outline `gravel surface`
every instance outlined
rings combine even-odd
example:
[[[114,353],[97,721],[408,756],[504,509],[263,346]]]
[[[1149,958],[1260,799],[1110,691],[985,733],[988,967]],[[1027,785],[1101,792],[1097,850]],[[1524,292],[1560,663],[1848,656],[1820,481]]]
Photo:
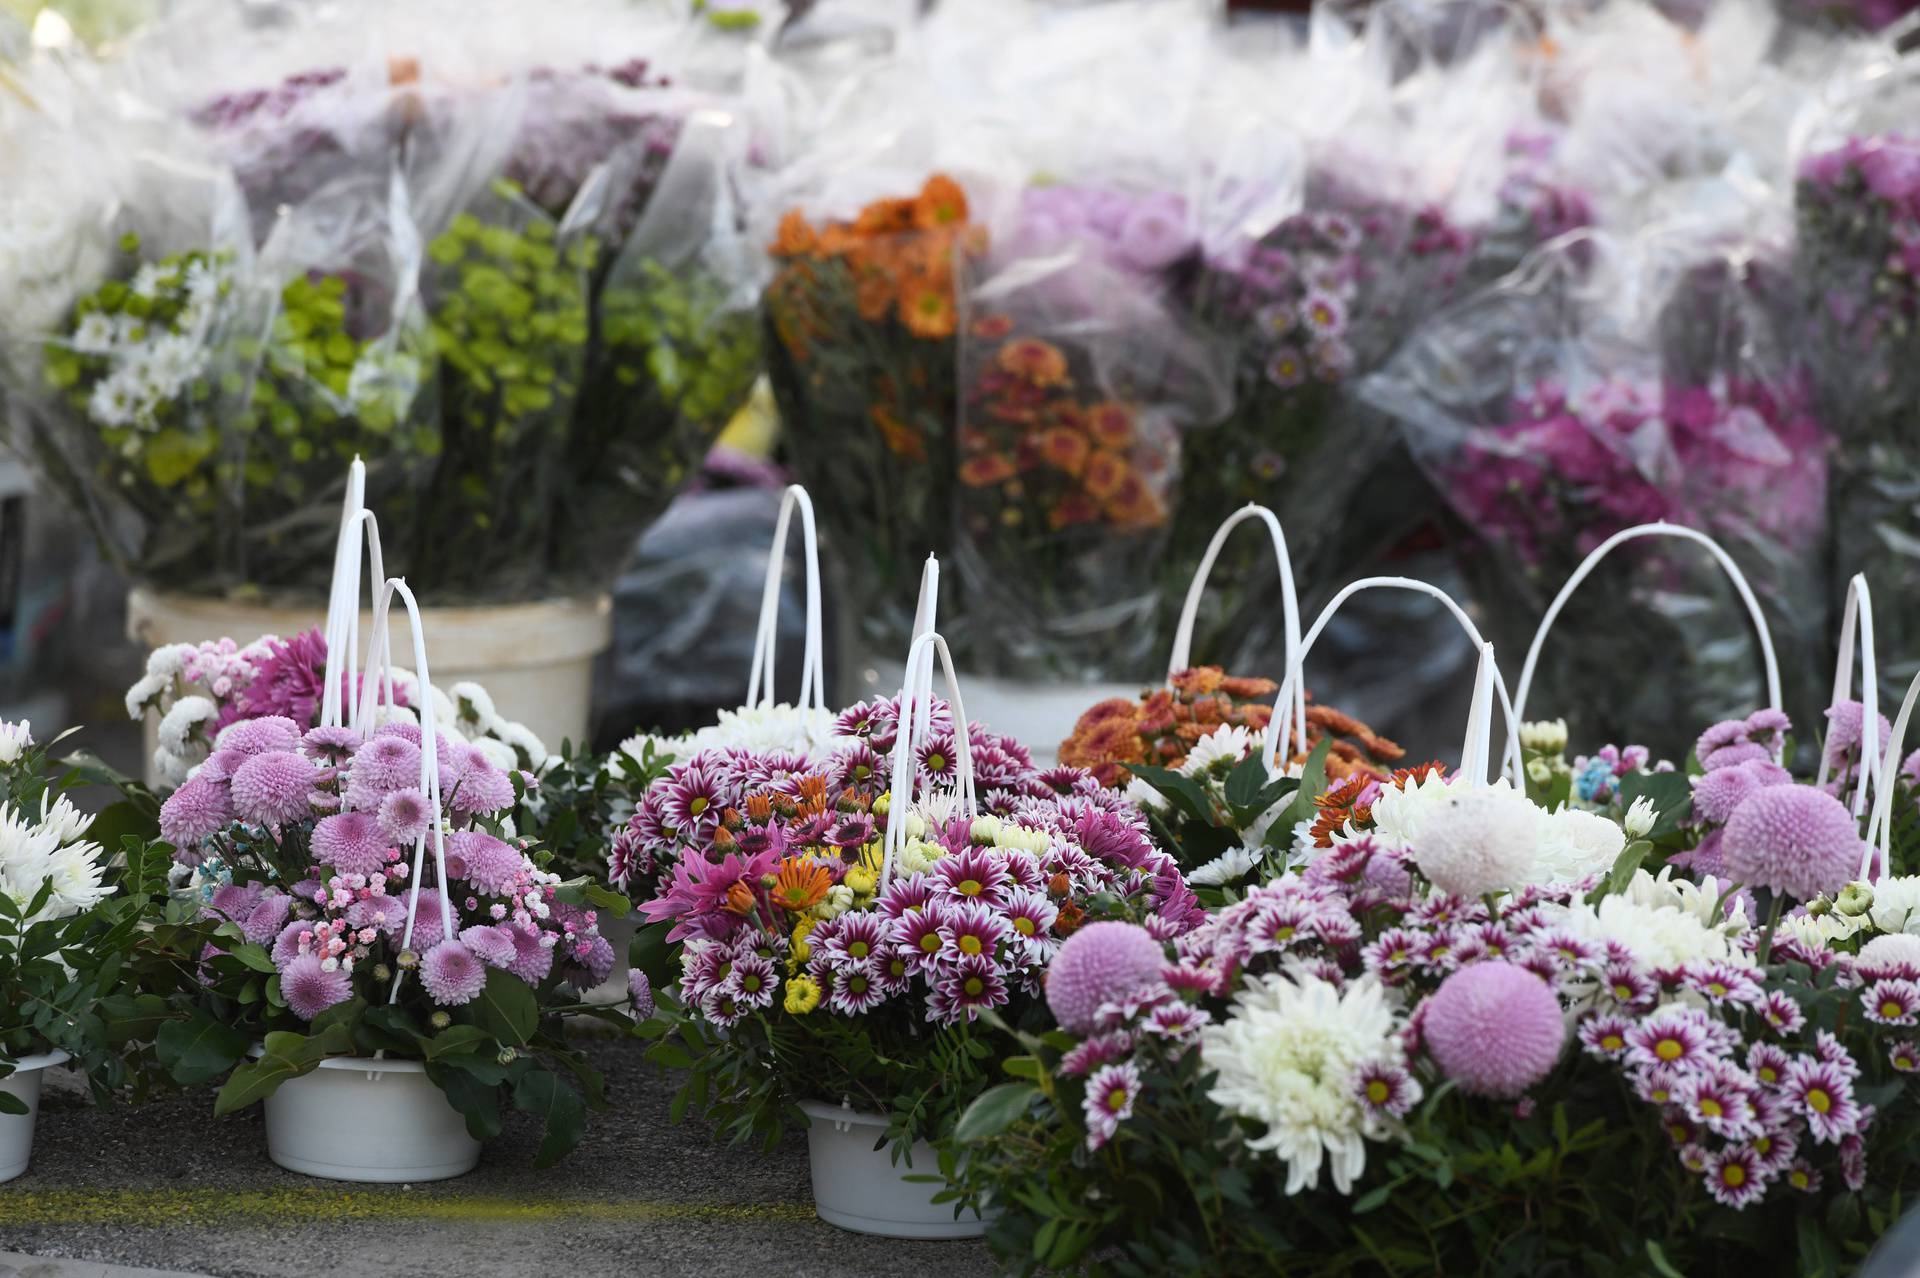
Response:
[[[970,1275],[994,1272],[985,1247],[973,1242],[905,1242],[842,1232],[813,1215],[804,1135],[790,1136],[772,1156],[717,1145],[698,1119],[673,1127],[666,1116],[675,1085],[643,1061],[636,1042],[607,1040],[589,1047],[607,1077],[613,1109],[591,1115],[585,1140],[559,1167],[536,1173],[527,1164],[533,1142],[515,1126],[487,1148],[476,1171],[456,1180],[392,1187],[341,1184],[289,1173],[268,1162],[260,1109],[213,1120],[211,1089],[159,1099],[139,1109],[97,1110],[79,1096],[50,1092],[43,1103],[32,1167],[24,1177],[0,1187],[0,1250],[234,1277],[307,1278],[318,1268],[410,1278],[486,1274]]]

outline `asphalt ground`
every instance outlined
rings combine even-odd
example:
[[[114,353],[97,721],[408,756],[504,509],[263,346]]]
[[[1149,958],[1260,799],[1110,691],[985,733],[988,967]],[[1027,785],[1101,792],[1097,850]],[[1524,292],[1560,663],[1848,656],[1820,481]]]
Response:
[[[562,1164],[541,1172],[529,1167],[534,1133],[522,1122],[487,1147],[475,1172],[453,1180],[404,1186],[351,1185],[289,1173],[268,1162],[260,1108],[215,1121],[211,1088],[160,1098],[140,1108],[95,1109],[83,1096],[51,1088],[43,1100],[31,1169],[0,1189],[0,1251],[236,1278],[310,1278],[317,1271],[398,1278],[486,1275],[843,1275],[958,1276],[996,1272],[980,1243],[900,1241],[848,1233],[820,1221],[813,1213],[804,1133],[791,1134],[772,1155],[717,1144],[701,1121],[668,1122],[674,1082],[647,1064],[632,1040],[602,1040],[588,1048],[607,1077],[612,1109],[591,1115],[585,1139]]]

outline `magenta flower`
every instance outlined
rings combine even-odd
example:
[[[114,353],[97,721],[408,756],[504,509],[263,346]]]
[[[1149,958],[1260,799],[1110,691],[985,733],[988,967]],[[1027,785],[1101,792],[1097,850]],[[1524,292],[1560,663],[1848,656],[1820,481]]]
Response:
[[[991,850],[970,848],[957,854],[942,857],[935,864],[930,876],[935,891],[952,898],[997,903],[1010,878],[1004,866]]]
[[[1705,1185],[1716,1200],[1729,1207],[1742,1208],[1758,1200],[1765,1195],[1767,1178],[1753,1149],[1742,1146],[1729,1146],[1710,1156],[1703,1177]]]
[[[1628,1031],[1628,1064],[1643,1068],[1661,1066],[1678,1069],[1695,1068],[1713,1059],[1719,1027],[1701,1011],[1669,1003]]]
[[[943,933],[949,911],[936,899],[924,908],[906,913],[893,921],[891,935],[896,948],[917,970],[932,971],[937,965],[946,943]]]
[[[262,897],[247,914],[242,924],[242,930],[246,941],[265,946],[276,938],[285,926],[294,902],[292,897],[276,891]]]
[[[380,800],[377,817],[381,829],[390,843],[404,847],[413,845],[426,832],[430,816],[429,805],[424,795],[414,786],[406,786],[389,792]]]
[[[1715,1007],[1753,1004],[1762,997],[1763,989],[1748,968],[1722,960],[1692,962],[1682,966],[1681,975],[1684,987],[1700,995]]]
[[[1138,989],[1157,983],[1166,958],[1161,944],[1142,928],[1119,921],[1102,921],[1085,926],[1066,939],[1047,970],[1045,990],[1048,1004],[1059,1024],[1070,1032],[1083,1034],[1090,1029],[1101,1006]]]
[[[338,968],[327,970],[316,955],[309,953],[295,956],[280,973],[281,993],[289,1008],[304,1020],[310,1021],[327,1009],[345,1001],[352,995],[349,974]]]
[[[312,922],[304,920],[294,920],[285,924],[276,937],[271,947],[271,954],[276,967],[284,971],[299,954],[302,934],[311,935]]]
[[[459,939],[469,950],[489,966],[510,969],[518,955],[511,927],[498,925],[474,925],[461,930]]]
[[[1708,1068],[1685,1074],[1674,1085],[1674,1102],[1684,1110],[1689,1118],[1727,1139],[1735,1140],[1758,1134],[1759,1126],[1750,1094],[1739,1082],[1736,1071],[1729,1068]]]
[[[251,757],[236,770],[230,784],[230,794],[235,813],[242,820],[259,825],[276,827],[291,823],[311,814],[311,801],[316,773],[313,762],[291,751],[273,751]]]
[[[1536,975],[1510,963],[1486,960],[1451,974],[1424,1004],[1423,1042],[1443,1070],[1469,1094],[1502,1097],[1516,1097],[1544,1077],[1557,1061],[1566,1033],[1560,1005],[1551,988]]]
[[[1770,1087],[1778,1085],[1784,1077],[1790,1058],[1786,1052],[1776,1045],[1765,1043],[1755,1043],[1749,1047],[1746,1059],[1746,1066],[1749,1073],[1762,1084]]]
[[[310,757],[329,764],[344,762],[362,742],[359,734],[344,726],[314,727],[300,737],[299,750]]]
[[[1070,1077],[1079,1077],[1126,1056],[1133,1048],[1133,1037],[1124,1030],[1091,1035],[1063,1055],[1060,1064],[1061,1072]]]
[[[1632,1023],[1625,1017],[1617,1014],[1603,1013],[1587,1017],[1580,1025],[1577,1036],[1584,1049],[1594,1056],[1604,1059],[1617,1059],[1627,1051],[1626,1033]]]
[[[1087,1142],[1089,1150],[1097,1150],[1106,1144],[1116,1132],[1120,1123],[1131,1117],[1141,1084],[1137,1068],[1130,1061],[1105,1065],[1087,1079],[1083,1101],[1083,1107],[1088,1131]]]
[[[478,996],[484,988],[487,979],[485,966],[479,957],[458,940],[450,940],[434,946],[424,957],[420,966],[420,982],[436,1003],[446,1006],[463,1005]]]
[[[370,814],[362,812],[334,813],[315,824],[311,838],[311,849],[315,859],[330,866],[341,875],[371,875],[385,866],[389,843],[377,820]]]
[[[1879,1024],[1891,1026],[1912,1026],[1920,1017],[1920,983],[1902,978],[1879,979],[1861,993],[1860,1000],[1866,1018]]]
[[[1796,1001],[1783,991],[1773,990],[1766,993],[1756,1008],[1768,1025],[1781,1035],[1790,1035],[1798,1032],[1805,1022],[1805,1014]]]
[[[1910,1040],[1899,1040],[1888,1045],[1888,1060],[1894,1070],[1901,1073],[1911,1073],[1920,1072],[1920,1049]]]
[[[669,827],[681,838],[692,839],[699,837],[716,826],[721,815],[719,783],[700,758],[691,764],[675,767],[662,785],[663,812]]]
[[[1803,1119],[1816,1142],[1835,1143],[1858,1132],[1861,1123],[1861,1112],[1853,1097],[1851,1081],[1839,1067],[1832,1063],[1799,1056],[1789,1064],[1782,1083],[1783,1092]]]
[[[897,920],[910,913],[927,906],[934,896],[932,885],[924,873],[916,872],[910,876],[894,879],[876,901],[879,914],[888,919]]]
[[[439,889],[427,888],[419,892],[414,913],[412,933],[406,944],[414,951],[422,953],[438,946],[448,938],[441,911],[442,895]],[[401,893],[403,920],[407,894]]]
[[[750,952],[739,955],[734,961],[726,983],[742,1006],[749,1009],[762,1009],[770,1006],[779,983],[774,963],[757,953]]]
[[[290,718],[279,716],[253,718],[233,723],[218,734],[215,744],[219,751],[230,751],[249,757],[272,752],[289,752],[297,750],[303,737],[301,726]]]
[[[524,857],[518,850],[484,831],[468,830],[445,836],[445,847],[448,873],[451,878],[465,882],[481,895],[508,896],[519,883],[525,868]]]
[[[1397,1118],[1403,1117],[1420,1099],[1423,1093],[1419,1084],[1405,1068],[1376,1061],[1365,1065],[1355,1074],[1354,1095],[1369,1113]]]
[[[651,1018],[655,1011],[655,1004],[649,978],[643,970],[636,968],[630,968],[627,975],[630,1014],[637,1021],[644,1021]]]
[[[348,909],[346,916],[349,925],[356,930],[371,927],[393,938],[397,938],[405,926],[406,896],[401,895],[374,895],[355,902]]]
[[[1804,899],[1839,890],[1850,880],[1860,861],[1862,842],[1855,819],[1845,806],[1828,793],[1807,786],[1783,785],[1762,788],[1739,804],[1724,828],[1724,852],[1728,873],[1739,882]]]
[[[1043,963],[1058,949],[1060,942],[1051,935],[1059,910],[1044,892],[1022,888],[1008,892],[1004,907],[1005,920],[1012,931],[1012,939],[1020,949],[1020,957],[1024,962]]]
[[[1192,1005],[1180,1002],[1167,1002],[1153,1008],[1147,1019],[1145,1027],[1147,1033],[1178,1042],[1192,1041],[1211,1020],[1207,1013]]]
[[[831,1010],[842,1015],[861,1015],[879,1005],[887,995],[878,977],[866,971],[855,969],[836,973],[832,978],[827,1000]]]
[[[849,913],[839,917],[837,927],[815,947],[825,963],[839,971],[857,970],[871,974],[877,970],[884,952],[887,929],[885,921],[876,915],[865,913]]]
[[[449,805],[455,816],[461,818],[495,813],[511,807],[516,800],[511,778],[504,772],[493,766],[478,746],[466,745],[454,749],[457,782],[450,792]]]
[[[383,728],[356,751],[347,766],[346,801],[351,808],[364,811],[375,811],[386,794],[404,787],[418,787],[421,769],[420,747],[402,736],[388,733]]]
[[[163,803],[159,816],[161,838],[185,852],[233,822],[234,813],[227,785],[197,776],[188,780]]]

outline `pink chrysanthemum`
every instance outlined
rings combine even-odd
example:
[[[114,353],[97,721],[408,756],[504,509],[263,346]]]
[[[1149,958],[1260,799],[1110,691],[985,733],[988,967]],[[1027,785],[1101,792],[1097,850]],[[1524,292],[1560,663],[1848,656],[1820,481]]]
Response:
[[[292,897],[280,892],[264,895],[246,916],[242,928],[246,941],[265,946],[277,937],[285,925],[294,902]]]
[[[485,963],[493,967],[511,968],[517,956],[511,928],[494,925],[476,925],[464,929],[460,935],[460,941]]]
[[[416,787],[408,786],[391,791],[381,799],[378,810],[378,818],[382,831],[392,843],[404,847],[413,845],[427,829],[430,814],[428,801]]]
[[[449,1006],[465,1004],[480,994],[487,982],[485,966],[472,950],[456,940],[437,945],[422,960],[420,971],[421,984],[436,1003]]]
[[[230,750],[246,756],[256,756],[268,753],[295,751],[301,742],[302,730],[292,719],[276,715],[238,721],[226,727],[218,735],[215,742],[217,750]]]
[[[338,968],[326,971],[317,955],[309,953],[296,956],[280,973],[281,994],[289,1007],[304,1020],[310,1021],[325,1010],[347,1000],[352,992],[349,974]]]
[[[229,782],[234,772],[251,756],[235,750],[215,750],[195,771],[195,777],[212,782]]]
[[[424,953],[438,946],[447,939],[441,908],[442,896],[438,889],[429,888],[419,891],[412,932],[408,947],[418,953]],[[403,921],[407,895],[403,892],[400,896]]]
[[[1120,921],[1102,921],[1085,926],[1066,939],[1046,973],[1045,991],[1048,1004],[1060,1025],[1071,1032],[1084,1034],[1092,1029],[1099,1007],[1157,982],[1165,957],[1163,946],[1141,927]]]
[[[512,974],[531,984],[537,984],[549,974],[552,966],[552,949],[543,944],[540,932],[534,928],[517,926],[511,928],[517,956],[510,970]]]
[[[209,899],[204,915],[243,924],[265,894],[265,886],[259,883],[241,884],[228,883],[216,888]]]
[[[580,989],[591,989],[603,983],[611,976],[616,957],[612,944],[597,932],[584,938],[576,935],[569,957],[571,961],[564,975],[568,983]]]
[[[1739,765],[1720,768],[1692,778],[1693,814],[1701,821],[1716,825],[1725,823],[1742,802],[1758,790],[1767,786],[1791,783],[1791,774],[1769,759],[1749,760]]]
[[[630,1014],[637,1021],[646,1021],[654,1015],[655,1007],[650,981],[645,972],[637,968],[630,968],[627,975]]]
[[[285,970],[299,954],[301,934],[311,932],[312,921],[296,919],[285,924],[276,937],[271,947],[271,954],[276,967]]]
[[[468,816],[494,813],[512,806],[516,799],[511,780],[506,773],[493,766],[477,746],[466,745],[453,748],[449,751],[455,764],[457,783],[451,790],[450,806],[457,815]]]
[[[230,795],[235,813],[242,820],[265,826],[280,826],[311,814],[311,800],[316,772],[312,761],[290,751],[273,751],[252,756],[236,770],[230,784]]]
[[[453,879],[466,882],[483,895],[506,895],[515,886],[523,869],[523,857],[521,853],[497,838],[482,831],[459,831],[445,838],[448,873]]]
[[[190,849],[229,824],[235,818],[227,785],[197,776],[188,780],[164,802],[159,815],[160,836],[180,850]]]
[[[1498,1097],[1515,1097],[1545,1076],[1556,1063],[1566,1034],[1559,1002],[1543,980],[1520,967],[1499,960],[1476,963],[1449,976],[1426,1002],[1423,1030],[1425,1044],[1445,1072],[1467,1093]]]
[[[404,928],[406,913],[406,895],[402,893],[393,895],[374,895],[357,901],[348,909],[346,917],[349,925],[356,930],[371,927],[388,936],[397,938]]]
[[[1865,709],[1862,701],[1847,699],[1834,704],[1826,712],[1829,727],[1823,750],[1824,760],[1831,768],[1849,769],[1849,756],[1863,745],[1862,731],[1865,720]],[[1875,753],[1884,750],[1891,735],[1891,725],[1884,715],[1877,715],[1876,732],[1872,739]]]
[[[350,756],[361,743],[360,735],[349,727],[335,725],[313,728],[304,734],[299,747],[302,753],[328,763],[338,763]]]
[[[346,875],[371,875],[384,866],[389,843],[375,818],[366,812],[348,812],[326,816],[315,825],[311,839],[311,849],[315,859]]]
[[[1893,976],[1920,981],[1920,936],[1899,932],[1877,936],[1867,942],[1860,951],[1855,964],[1856,970],[1866,977],[1873,978]]]
[[[1724,827],[1725,866],[1733,879],[1751,886],[1762,886],[1802,899],[1837,891],[1847,883],[1858,866],[1862,843],[1854,817],[1840,801],[1823,791],[1806,786],[1786,785],[1765,787],[1743,800]]]
[[[421,766],[419,747],[400,736],[377,734],[354,753],[348,767],[347,803],[353,808],[365,811],[376,810],[381,799],[394,790],[418,785]]]

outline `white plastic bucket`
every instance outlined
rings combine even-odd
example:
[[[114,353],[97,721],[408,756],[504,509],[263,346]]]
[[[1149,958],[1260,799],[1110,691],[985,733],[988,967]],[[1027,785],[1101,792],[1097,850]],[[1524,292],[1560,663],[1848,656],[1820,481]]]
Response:
[[[937,1174],[939,1156],[924,1140],[911,1147],[912,1166],[893,1163],[890,1149],[881,1143],[888,1124],[884,1117],[818,1102],[802,1101],[800,1107],[810,1118],[808,1137],[812,1186],[818,1215],[827,1222],[850,1231],[896,1238],[925,1239],[973,1238],[984,1234],[985,1222],[976,1215],[954,1216],[953,1205],[931,1202],[939,1184],[905,1180],[907,1174]]]
[[[338,1180],[380,1183],[415,1182],[457,1177],[473,1169],[482,1147],[468,1132],[463,1118],[428,1077],[419,1061],[343,1057],[324,1059],[316,1070],[285,1082],[265,1102],[268,1155],[280,1167],[312,1176]]]
[[[0,1092],[19,1098],[28,1106],[26,1115],[0,1113],[0,1182],[9,1181],[23,1174],[29,1165],[42,1086],[42,1074],[45,1069],[62,1063],[70,1058],[67,1052],[57,1049],[50,1052],[21,1058],[12,1073],[0,1081]]]
[[[432,678],[444,691],[460,680],[477,682],[487,690],[500,714],[529,728],[552,751],[566,741],[585,742],[589,728],[594,657],[611,643],[611,598],[603,595],[493,606],[422,609],[422,622],[431,637]],[[327,601],[316,598],[311,607],[272,607],[134,588],[128,595],[128,636],[147,647],[230,637],[243,644],[267,633],[285,637],[325,624]],[[410,651],[409,625],[403,615],[393,619],[395,652]],[[146,757],[152,756],[158,722],[148,716]],[[361,634],[371,630],[371,616],[362,612]]]

